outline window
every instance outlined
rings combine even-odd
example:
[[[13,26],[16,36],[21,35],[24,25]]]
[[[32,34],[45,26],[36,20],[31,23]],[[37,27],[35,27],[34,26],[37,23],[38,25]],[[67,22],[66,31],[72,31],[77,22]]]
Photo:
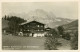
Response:
[[[37,27],[40,27],[38,24]]]
[[[26,26],[29,27],[29,25]]]
[[[43,31],[43,29],[40,30]]]
[[[39,28],[38,31],[40,31]]]
[[[22,31],[22,29],[19,30]]]
[[[26,31],[31,31],[29,29]]]
[[[24,29],[24,31],[25,31],[25,30]]]
[[[43,27],[43,25],[40,26]]]

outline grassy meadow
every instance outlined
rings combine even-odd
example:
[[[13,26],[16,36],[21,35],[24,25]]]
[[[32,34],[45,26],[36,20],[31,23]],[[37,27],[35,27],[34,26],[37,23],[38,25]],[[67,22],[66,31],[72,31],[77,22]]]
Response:
[[[44,48],[45,37],[35,37],[37,38],[33,37],[26,37],[16,36],[4,35],[2,37],[2,43],[3,49],[7,49],[3,47],[6,46],[17,46],[19,50],[20,49],[27,49],[25,50],[29,49],[27,50],[31,49],[35,50],[35,49],[39,50],[43,50]],[[17,48],[12,47],[12,48],[7,47],[10,49],[14,48],[15,49]],[[25,48],[23,48],[24,46]],[[27,47],[25,47],[25,46],[26,46]]]

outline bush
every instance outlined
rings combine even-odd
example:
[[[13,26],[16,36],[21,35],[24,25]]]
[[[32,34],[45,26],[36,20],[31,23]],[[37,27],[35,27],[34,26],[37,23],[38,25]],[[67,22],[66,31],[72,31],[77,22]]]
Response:
[[[57,50],[57,47],[56,49],[57,46],[56,44],[57,42],[56,38],[55,41],[53,38],[49,37],[47,37],[45,45],[45,48],[49,50]]]
[[[65,37],[66,35],[65,39],[67,40],[70,40],[71,38],[70,34],[68,33],[66,33]]]
[[[47,34],[50,34],[46,37],[45,48],[45,49],[52,50],[57,50],[57,42],[58,44],[57,37],[58,35],[56,30],[54,29],[52,30]]]
[[[59,26],[58,28],[57,26],[58,32],[60,35],[64,35],[64,30],[63,26]]]
[[[76,33],[74,35],[73,39],[71,41],[71,45],[72,49],[77,50],[78,48],[78,31],[76,31]]]
[[[62,35],[62,38],[67,39],[65,40],[70,40],[71,38],[70,34],[68,33],[64,33],[66,34]]]

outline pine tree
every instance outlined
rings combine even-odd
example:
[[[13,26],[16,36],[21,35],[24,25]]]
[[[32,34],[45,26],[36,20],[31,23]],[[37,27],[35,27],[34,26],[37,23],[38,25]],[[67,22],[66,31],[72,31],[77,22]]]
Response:
[[[15,34],[18,30],[19,32],[19,24],[23,22],[25,22],[25,20],[19,17],[15,16],[12,16],[8,19],[9,23],[8,22],[9,26],[10,32]]]
[[[6,14],[4,18],[6,21],[7,17]]]

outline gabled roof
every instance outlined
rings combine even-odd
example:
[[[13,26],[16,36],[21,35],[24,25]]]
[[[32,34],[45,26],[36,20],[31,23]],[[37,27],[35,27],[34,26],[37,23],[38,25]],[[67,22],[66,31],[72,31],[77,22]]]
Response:
[[[48,28],[44,28],[47,29],[53,29],[49,27],[46,27]]]
[[[46,25],[42,23],[37,21],[29,21],[31,22],[26,22],[19,24],[22,25],[33,23],[36,23],[44,25]]]
[[[44,29],[47,31],[48,31],[52,29],[53,28],[48,27]]]

